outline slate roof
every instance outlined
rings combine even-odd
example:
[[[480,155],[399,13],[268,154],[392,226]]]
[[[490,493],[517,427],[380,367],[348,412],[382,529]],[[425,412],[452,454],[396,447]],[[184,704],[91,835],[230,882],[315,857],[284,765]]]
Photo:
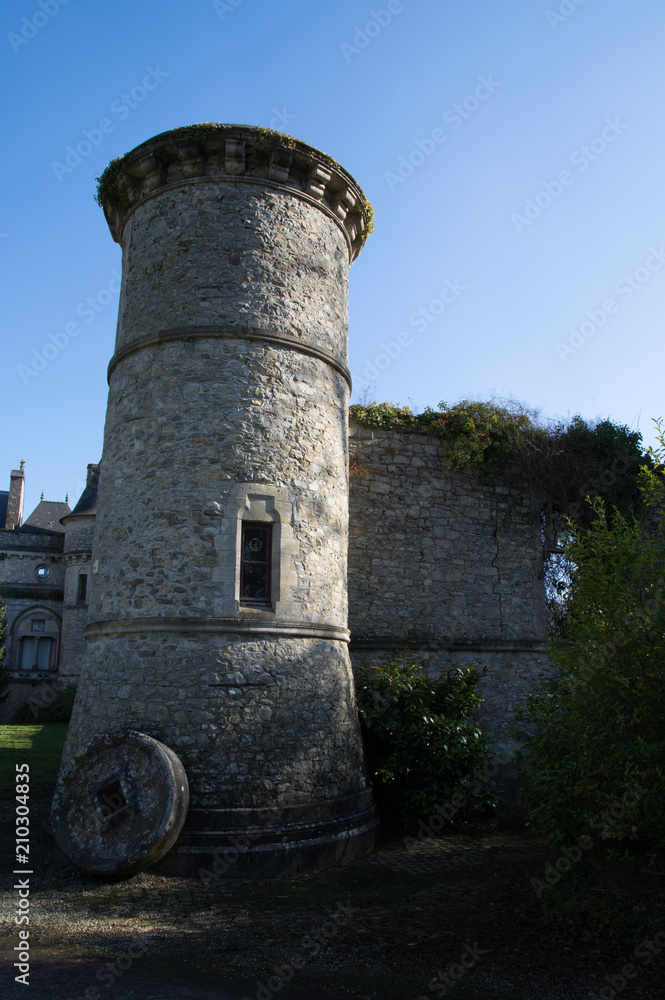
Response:
[[[42,500],[18,530],[35,532],[48,531],[61,533],[66,530],[60,523],[60,519],[71,513],[68,503]]]
[[[6,523],[6,518],[9,494],[9,491],[0,491],[0,526],[3,530]]]
[[[95,465],[90,465],[87,483],[83,491],[70,516],[89,515],[95,515],[99,477],[99,464]]]

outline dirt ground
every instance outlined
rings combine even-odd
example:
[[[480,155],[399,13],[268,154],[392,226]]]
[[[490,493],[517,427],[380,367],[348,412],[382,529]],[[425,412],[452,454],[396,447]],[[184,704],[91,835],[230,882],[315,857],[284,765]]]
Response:
[[[3,886],[2,947],[5,960],[0,995],[63,1000],[244,1000],[315,1000],[413,1000],[449,996],[461,1000],[586,1000],[595,996],[665,1000],[665,949],[637,962],[630,949],[570,942],[548,930],[530,880],[541,877],[546,864],[554,860],[550,848],[521,831],[503,831],[490,822],[409,849],[398,834],[384,834],[375,854],[352,865],[311,874],[260,881],[177,878],[151,871],[122,882],[105,882],[78,872],[51,849],[46,839],[33,837],[31,860],[30,994],[14,981],[11,952],[16,943],[12,804],[2,806],[2,856],[6,859]],[[631,962],[635,974],[624,978],[621,970]],[[37,808],[45,816],[46,799]]]

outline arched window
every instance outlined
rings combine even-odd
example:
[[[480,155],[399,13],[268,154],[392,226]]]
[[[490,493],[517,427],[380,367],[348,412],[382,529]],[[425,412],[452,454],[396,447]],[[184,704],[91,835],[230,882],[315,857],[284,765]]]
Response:
[[[241,553],[240,604],[271,607],[271,598],[272,522],[252,522],[242,520]]]
[[[22,674],[42,675],[57,668],[60,633],[60,619],[54,612],[42,607],[35,607],[24,613],[17,621],[14,628],[15,644],[15,661],[14,668]]]

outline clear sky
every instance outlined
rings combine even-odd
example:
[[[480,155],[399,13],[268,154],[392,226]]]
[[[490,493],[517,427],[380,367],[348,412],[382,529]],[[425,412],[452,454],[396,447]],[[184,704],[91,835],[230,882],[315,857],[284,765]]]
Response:
[[[350,273],[350,354],[355,400],[363,396],[423,407],[462,398],[516,397],[550,417],[608,417],[642,431],[647,443],[653,441],[652,418],[661,416],[665,298],[665,123],[665,7],[661,0],[367,0],[67,0],[4,0],[0,14],[0,43],[4,122],[0,222],[2,273],[2,414],[0,488],[8,489],[9,470],[26,460],[28,512],[40,499],[77,498],[89,463],[100,458],[107,390],[105,369],[113,352],[120,253],[94,200],[95,178],[110,160],[169,127],[205,121],[257,124],[288,132],[334,156],[357,179],[376,211],[376,229]],[[80,331],[65,344],[67,323]]]

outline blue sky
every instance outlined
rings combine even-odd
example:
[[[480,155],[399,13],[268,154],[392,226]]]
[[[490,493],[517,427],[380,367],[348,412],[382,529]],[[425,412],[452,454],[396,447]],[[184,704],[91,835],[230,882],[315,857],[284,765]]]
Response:
[[[608,417],[642,431],[647,442],[653,441],[652,418],[662,416],[663,320],[665,313],[665,213],[662,109],[665,104],[665,7],[656,0],[544,0],[401,0],[377,1],[169,0],[5,0],[0,13],[1,86],[6,96],[0,215],[3,359],[0,488],[7,488],[9,470],[25,459],[29,511],[43,489],[48,500],[79,495],[87,463],[100,458],[106,400],[106,367],[113,352],[120,253],[94,200],[95,178],[109,161],[163,130],[200,121],[257,124],[288,132],[334,156],[359,182],[376,211],[376,229],[350,273],[350,358],[355,394],[424,408],[443,399],[513,397],[541,410],[546,417]]]

